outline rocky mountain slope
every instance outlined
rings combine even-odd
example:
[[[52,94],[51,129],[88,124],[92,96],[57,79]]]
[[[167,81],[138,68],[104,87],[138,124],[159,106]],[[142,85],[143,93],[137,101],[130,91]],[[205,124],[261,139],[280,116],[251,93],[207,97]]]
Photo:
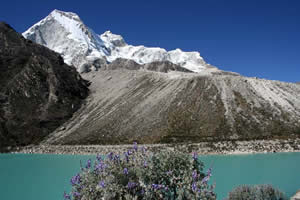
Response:
[[[262,139],[296,137],[300,135],[300,86],[295,84],[244,77],[234,73],[223,72],[215,68],[206,69],[201,73],[190,73],[174,71],[166,73],[139,69],[138,66],[128,68],[126,59],[122,64],[119,59],[118,68],[110,67],[94,72],[83,74],[83,77],[91,81],[91,94],[82,108],[75,113],[73,117],[48,137],[43,143],[48,144],[115,144],[128,143],[135,141],[142,143],[196,142],[211,140],[252,139]]]
[[[210,66],[210,65],[205,62],[198,52],[184,52],[179,49],[171,51],[167,51],[161,48],[150,48],[142,46],[136,46],[128,45],[120,35],[116,35],[108,31],[98,36],[94,31],[85,25],[81,20],[77,14],[70,12],[65,12],[57,10],[54,10],[46,17],[23,33],[24,37],[49,48],[61,54],[67,64],[71,64],[75,66],[79,72],[83,72],[91,68],[100,67],[94,64],[96,62],[104,63],[111,62],[119,58],[134,60],[137,64],[144,64],[159,61],[167,61],[178,65],[191,71],[198,72]]]
[[[68,63],[73,63],[79,72],[85,71],[83,77],[91,82],[90,89],[91,93],[81,108],[68,121],[58,128],[42,142],[46,144],[112,144],[129,143],[135,140],[142,143],[194,142],[206,140],[217,140],[291,138],[300,136],[300,85],[298,84],[245,77],[233,72],[225,72],[207,64],[198,52],[183,52],[179,50],[169,51],[159,48],[136,47],[126,44],[121,36],[106,32],[100,36],[84,25],[76,14],[54,10],[49,16],[36,24],[23,34],[27,38],[44,45],[60,53]]]
[[[60,55],[42,46],[25,39],[7,24],[1,21],[0,26],[0,121],[0,150],[6,146],[10,146],[23,145],[40,142],[41,140],[65,121],[80,107],[82,101],[88,94],[87,81],[83,80],[73,67],[66,65]]]

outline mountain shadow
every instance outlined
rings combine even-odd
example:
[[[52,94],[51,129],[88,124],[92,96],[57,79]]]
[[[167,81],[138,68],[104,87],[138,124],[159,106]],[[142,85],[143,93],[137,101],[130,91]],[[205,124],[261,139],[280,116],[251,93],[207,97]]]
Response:
[[[88,94],[88,81],[82,79],[74,67],[68,66],[60,55],[49,49],[24,38],[5,22],[0,22],[0,118],[0,150],[3,150],[10,146],[18,146],[38,143],[46,136],[64,122],[71,117],[73,113],[79,108],[83,100]]]

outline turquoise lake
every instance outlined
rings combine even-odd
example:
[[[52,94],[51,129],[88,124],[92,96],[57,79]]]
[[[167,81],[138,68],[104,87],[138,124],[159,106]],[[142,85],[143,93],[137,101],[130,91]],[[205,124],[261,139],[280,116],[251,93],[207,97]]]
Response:
[[[0,154],[0,200],[61,200],[64,191],[70,191],[69,179],[80,170],[80,159],[84,162],[90,158],[94,158],[95,156],[54,155],[39,155],[9,154]],[[200,157],[207,167],[213,167],[211,183],[216,183],[216,192],[219,199],[223,199],[231,189],[241,184],[271,184],[283,191],[289,196],[292,196],[296,191],[300,189],[300,153],[278,153],[274,154],[233,155],[220,156],[222,155],[204,156]]]

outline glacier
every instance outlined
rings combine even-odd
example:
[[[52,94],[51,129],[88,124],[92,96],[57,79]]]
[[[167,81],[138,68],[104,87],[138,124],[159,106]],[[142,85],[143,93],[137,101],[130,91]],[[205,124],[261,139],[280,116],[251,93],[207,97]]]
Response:
[[[70,12],[65,12],[55,9],[46,17],[37,23],[35,24],[22,34],[26,38],[45,46],[61,54],[67,64],[75,66],[79,72],[85,72],[87,65],[92,68],[94,62],[100,59],[102,63],[109,63],[119,58],[129,59],[134,61],[139,64],[145,64],[157,61],[168,61],[194,72],[198,73],[208,68],[214,67],[204,61],[199,52],[185,52],[179,49],[168,51],[162,48],[156,47],[135,46],[127,44],[121,35],[114,34],[109,31],[107,31],[100,35],[96,34],[93,30],[86,26],[77,14]]]

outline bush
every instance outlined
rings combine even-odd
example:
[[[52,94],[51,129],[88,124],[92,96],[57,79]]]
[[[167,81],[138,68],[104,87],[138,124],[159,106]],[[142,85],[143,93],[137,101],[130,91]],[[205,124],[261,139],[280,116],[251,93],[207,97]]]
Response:
[[[131,200],[133,199],[138,200],[142,199],[151,200],[161,199],[172,200],[205,199],[209,200],[216,199],[216,195],[213,191],[214,187],[207,183],[211,175],[211,168],[207,173],[203,173],[203,163],[199,161],[197,155],[190,156],[182,153],[169,151],[164,151],[156,153],[148,153],[144,147],[140,148],[135,144],[133,148],[121,155],[110,153],[106,156],[98,156],[93,165],[90,159],[85,166],[81,168],[81,172],[71,179],[72,189],[70,194],[64,194],[65,199],[84,200],[95,200],[99,199],[112,200]]]
[[[282,192],[270,185],[254,185],[256,186],[241,185],[231,191],[228,196],[227,200],[287,200],[288,198]]]

